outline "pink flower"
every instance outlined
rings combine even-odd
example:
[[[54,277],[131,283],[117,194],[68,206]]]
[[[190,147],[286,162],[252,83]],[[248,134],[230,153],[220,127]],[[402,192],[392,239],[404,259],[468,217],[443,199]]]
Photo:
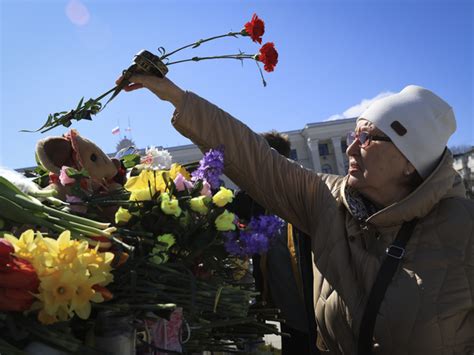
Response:
[[[211,189],[211,185],[206,181],[204,181],[203,184],[203,186],[200,192],[201,195],[204,196],[211,197],[212,195]]]
[[[184,191],[185,189],[190,190],[193,188],[193,183],[185,179],[183,175],[180,173],[178,173],[174,181],[177,191]]]
[[[59,177],[60,184],[64,186],[75,183],[75,179],[68,176],[67,173],[67,169],[70,168],[66,166],[62,166]]]
[[[76,196],[72,195],[67,195],[66,193],[66,202],[67,202],[71,204],[69,208],[70,208],[71,211],[84,214],[87,212],[87,206],[82,204],[80,204],[84,201],[82,199]]]

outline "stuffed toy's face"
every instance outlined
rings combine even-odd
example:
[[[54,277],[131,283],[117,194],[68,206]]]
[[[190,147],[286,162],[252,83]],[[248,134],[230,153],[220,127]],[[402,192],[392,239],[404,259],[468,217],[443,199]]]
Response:
[[[72,167],[78,170],[85,169],[89,174],[91,178],[100,180],[113,178],[118,173],[119,162],[111,160],[101,149],[92,142],[87,139],[80,136],[76,130],[72,130],[63,137],[50,137],[40,140],[37,144],[36,150],[37,156],[42,165],[48,170],[58,175],[62,167],[65,166]]]

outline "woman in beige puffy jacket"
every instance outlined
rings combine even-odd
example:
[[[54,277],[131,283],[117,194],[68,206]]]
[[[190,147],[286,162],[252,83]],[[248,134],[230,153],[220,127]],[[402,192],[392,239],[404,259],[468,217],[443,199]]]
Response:
[[[171,120],[176,129],[203,149],[225,145],[225,173],[238,185],[248,192],[256,201],[312,237],[314,280],[314,302],[320,342],[317,347],[332,354],[357,354],[361,325],[369,295],[383,261],[388,258],[387,251],[402,259],[385,293],[376,317],[370,352],[378,354],[474,354],[474,202],[465,198],[464,186],[452,166],[452,156],[445,145],[456,127],[453,111],[449,105],[429,90],[411,85],[396,94],[376,101],[359,117],[355,131],[348,135],[349,172],[343,177],[312,172],[285,158],[269,148],[265,140],[223,110],[192,93],[183,91],[169,80],[146,75],[134,75],[125,90],[131,91],[145,86],[163,100],[171,102],[177,108]],[[390,248],[403,224],[414,219],[416,223],[404,251]]]

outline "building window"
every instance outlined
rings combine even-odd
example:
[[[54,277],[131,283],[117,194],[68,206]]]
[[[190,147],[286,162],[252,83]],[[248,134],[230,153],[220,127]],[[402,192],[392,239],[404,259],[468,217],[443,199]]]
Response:
[[[321,169],[322,171],[322,173],[328,174],[332,174],[332,167],[328,164],[323,164]]]
[[[320,143],[319,146],[319,155],[321,156],[325,156],[329,155],[329,149],[328,144],[324,143]]]
[[[343,154],[345,154],[346,151],[348,147],[347,144],[346,140],[342,140],[341,143],[341,149]]]
[[[295,161],[297,161],[298,160],[297,151],[296,149],[291,149],[289,158]]]

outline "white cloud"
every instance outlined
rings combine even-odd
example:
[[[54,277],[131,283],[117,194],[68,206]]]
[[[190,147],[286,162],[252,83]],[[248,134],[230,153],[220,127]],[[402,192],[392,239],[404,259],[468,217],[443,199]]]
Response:
[[[341,119],[348,118],[358,117],[363,112],[375,101],[384,97],[390,96],[395,93],[388,91],[382,92],[370,99],[364,99],[359,103],[349,108],[342,113],[335,114],[326,119],[326,121]]]

